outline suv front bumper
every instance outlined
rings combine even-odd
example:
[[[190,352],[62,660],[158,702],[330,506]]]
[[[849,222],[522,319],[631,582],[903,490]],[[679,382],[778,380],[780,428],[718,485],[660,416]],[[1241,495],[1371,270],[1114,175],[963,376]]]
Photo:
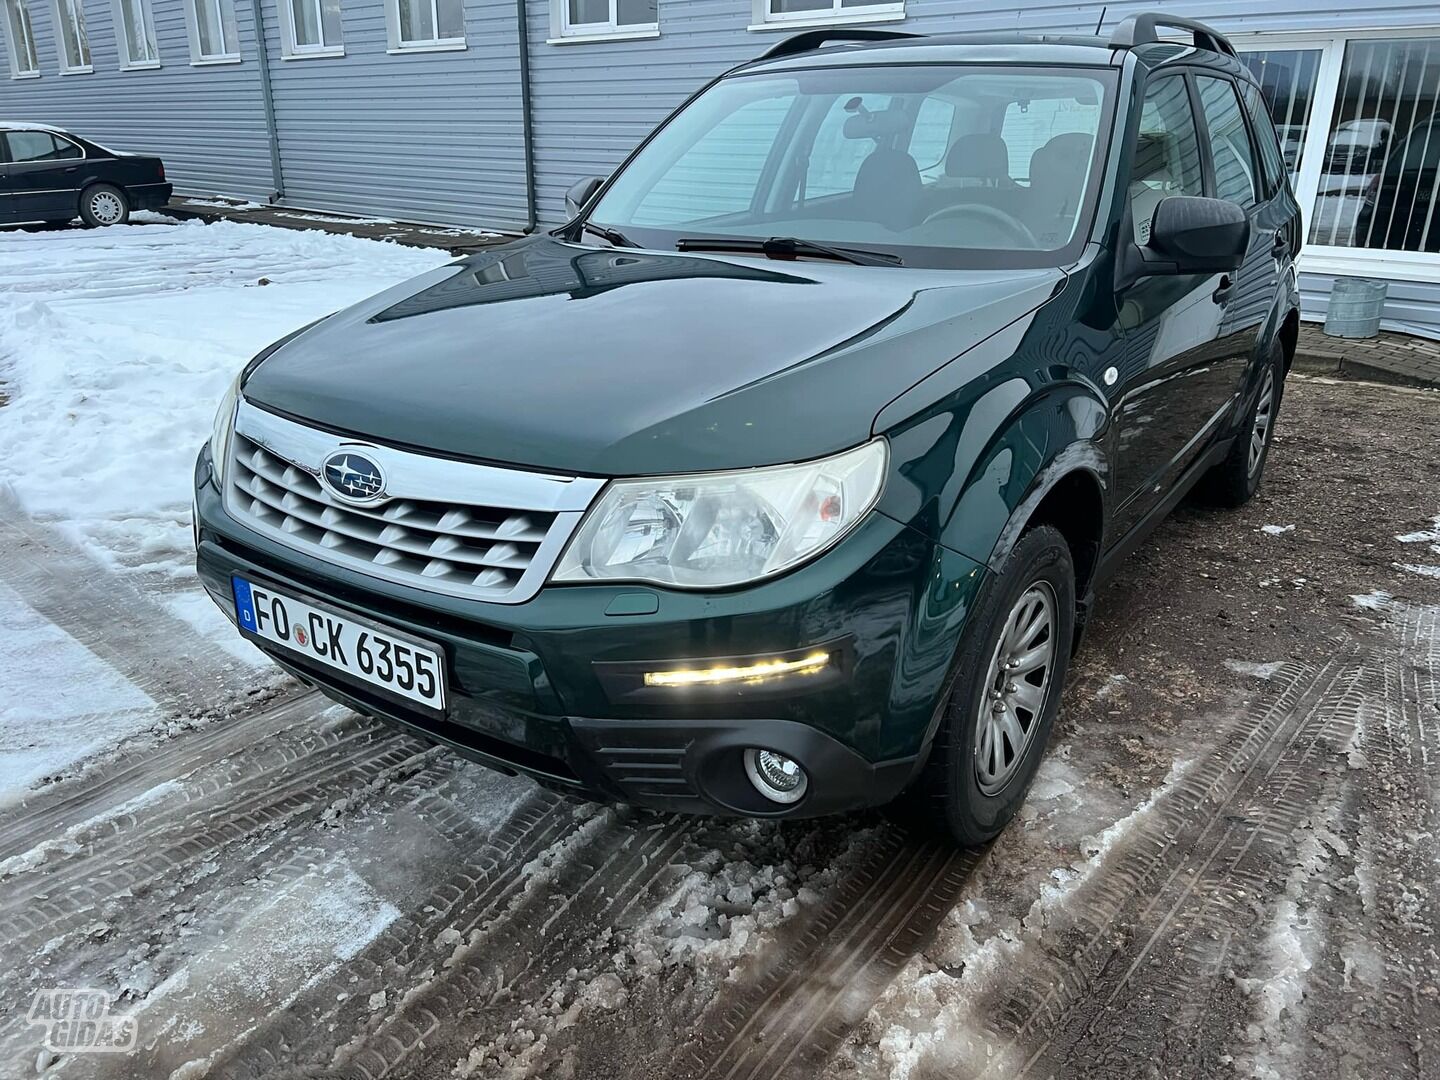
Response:
[[[783,577],[737,591],[690,593],[631,585],[548,586],[524,604],[508,605],[452,598],[373,578],[323,561],[254,533],[226,512],[205,451],[195,467],[197,566],[201,580],[219,607],[235,622],[231,577],[238,574],[325,607],[393,628],[434,645],[446,655],[449,706],[441,719],[344,674],[245,634],[274,661],[339,702],[451,748],[472,760],[586,797],[622,801],[670,811],[804,817],[884,804],[904,789],[923,759],[963,622],[984,569],[881,514],[873,513],[831,552]],[[636,689],[632,673],[650,667],[765,658],[823,646],[837,658],[824,677],[805,676],[722,687]],[[792,805],[769,802],[745,780],[742,759],[747,746],[773,750],[798,760],[810,779],[806,796]]]

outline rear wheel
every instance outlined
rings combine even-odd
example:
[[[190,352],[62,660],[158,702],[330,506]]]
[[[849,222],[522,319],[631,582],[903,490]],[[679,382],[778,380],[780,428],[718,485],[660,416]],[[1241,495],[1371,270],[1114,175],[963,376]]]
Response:
[[[86,189],[81,195],[79,208],[81,216],[88,226],[97,227],[124,224],[128,219],[130,212],[129,201],[124,191],[117,187],[107,184],[97,184]]]
[[[1284,359],[1282,348],[1278,340],[1272,346],[1261,374],[1260,386],[1255,400],[1226,458],[1203,477],[1198,491],[1203,500],[1222,507],[1238,507],[1249,501],[1259,488],[1273,436],[1283,391]]]
[[[957,660],[959,673],[911,807],[936,825],[942,821],[952,837],[966,847],[982,844],[996,836],[1017,812],[1035,774],[1058,709],[1074,635],[1075,583],[1071,553],[1063,535],[1051,526],[1040,526],[1025,533],[1000,570],[987,584],[966,628]]]

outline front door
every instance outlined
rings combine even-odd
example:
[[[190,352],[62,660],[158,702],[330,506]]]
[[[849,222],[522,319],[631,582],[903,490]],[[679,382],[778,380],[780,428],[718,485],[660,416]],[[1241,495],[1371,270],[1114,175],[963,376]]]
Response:
[[[23,221],[74,216],[78,211],[78,191],[84,154],[80,147],[62,136],[43,130],[12,130],[2,134],[8,145],[7,187],[11,220]]]
[[[1124,341],[1114,378],[1115,479],[1117,536],[1124,534],[1161,502],[1175,480],[1202,453],[1232,391],[1233,374],[1225,358],[1234,351],[1234,342],[1227,342],[1227,310],[1235,295],[1234,283],[1224,274],[1145,276],[1116,296]],[[1165,197],[1206,195],[1204,161],[1186,76],[1177,72],[1153,79],[1146,87],[1128,192],[1135,244],[1146,246],[1155,209]]]

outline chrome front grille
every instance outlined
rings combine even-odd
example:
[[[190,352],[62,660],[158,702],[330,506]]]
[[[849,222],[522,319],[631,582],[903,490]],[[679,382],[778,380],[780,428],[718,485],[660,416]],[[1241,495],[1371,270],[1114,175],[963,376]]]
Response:
[[[557,477],[455,461],[342,438],[294,423],[242,402],[238,410],[226,480],[228,508],[242,522],[286,545],[374,576],[434,592],[504,603],[518,603],[533,596],[543,582],[601,482],[582,478]],[[321,481],[324,459],[342,449],[358,450],[384,464],[387,496],[367,505],[354,505],[338,497]]]

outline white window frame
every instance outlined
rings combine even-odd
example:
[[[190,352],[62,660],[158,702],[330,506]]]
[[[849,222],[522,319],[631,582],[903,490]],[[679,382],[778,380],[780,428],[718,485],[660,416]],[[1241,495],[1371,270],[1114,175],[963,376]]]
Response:
[[[830,0],[831,8],[787,13],[774,10],[774,0],[752,0],[752,24],[746,28],[751,31],[770,31],[802,28],[900,21],[905,18],[905,0],[879,0],[859,6],[841,7],[841,0]]]
[[[154,48],[153,57],[137,60],[129,55],[130,40],[125,23],[127,0],[112,0],[111,4],[121,71],[151,70],[160,68],[161,64],[151,5],[151,0],[136,0],[139,12],[144,24],[144,37]]]
[[[187,29],[191,54],[191,66],[204,66],[241,63],[242,58],[239,50],[238,29],[235,24],[235,14],[233,2],[229,4],[229,16],[227,20],[226,0],[185,0]],[[225,52],[212,54],[202,54],[197,8],[198,4],[204,4],[214,9],[224,42]],[[235,40],[230,40],[233,32]]]
[[[277,0],[280,11],[282,34],[282,58],[286,60],[339,57],[344,56],[343,26],[341,40],[333,43],[324,40],[323,0],[304,0],[316,6],[317,23],[322,39],[319,45],[303,45],[298,42],[294,19],[293,0]]]
[[[1318,194],[1326,146],[1337,103],[1339,84],[1347,45],[1352,42],[1422,38],[1440,38],[1440,24],[1400,28],[1347,30],[1342,32],[1230,34],[1230,39],[1240,53],[1279,50],[1308,50],[1320,52],[1315,91],[1307,131],[1300,158],[1300,170],[1293,186],[1301,208],[1304,242],[1298,264],[1300,272],[1334,276],[1363,276],[1440,284],[1440,261],[1434,253],[1354,248],[1313,243],[1308,240],[1311,218]]]
[[[12,0],[5,0],[5,24],[4,28],[9,58],[11,79],[26,79],[39,78],[41,73],[38,61],[38,50],[35,39],[33,20],[29,8],[29,0]],[[22,66],[20,52],[20,43],[15,34],[15,23],[12,15],[12,11],[18,11],[18,16],[29,47],[26,59],[27,64],[33,60],[33,66]]]
[[[405,54],[423,52],[457,51],[468,49],[467,41],[464,36],[456,38],[437,38],[423,41],[409,42],[402,41],[400,36],[401,22],[399,8],[400,0],[386,0],[386,15],[389,46],[387,52],[391,54]],[[439,28],[438,3],[434,0],[413,0],[418,3],[429,2],[432,10],[432,19],[438,35]]]
[[[639,40],[656,38],[660,36],[658,17],[658,0],[656,21],[648,23],[619,24],[618,19],[618,0],[609,0],[609,22],[571,25],[569,21],[569,0],[550,0],[551,36],[546,43],[556,45],[585,42]]]
[[[76,75],[93,73],[93,47],[89,44],[87,24],[85,20],[83,0],[53,0],[52,9],[56,38],[55,42],[59,60],[59,75]],[[67,13],[75,15],[71,23],[77,42],[83,38],[87,50],[90,54],[90,63],[75,65],[70,64],[65,46],[63,25],[67,18]]]

